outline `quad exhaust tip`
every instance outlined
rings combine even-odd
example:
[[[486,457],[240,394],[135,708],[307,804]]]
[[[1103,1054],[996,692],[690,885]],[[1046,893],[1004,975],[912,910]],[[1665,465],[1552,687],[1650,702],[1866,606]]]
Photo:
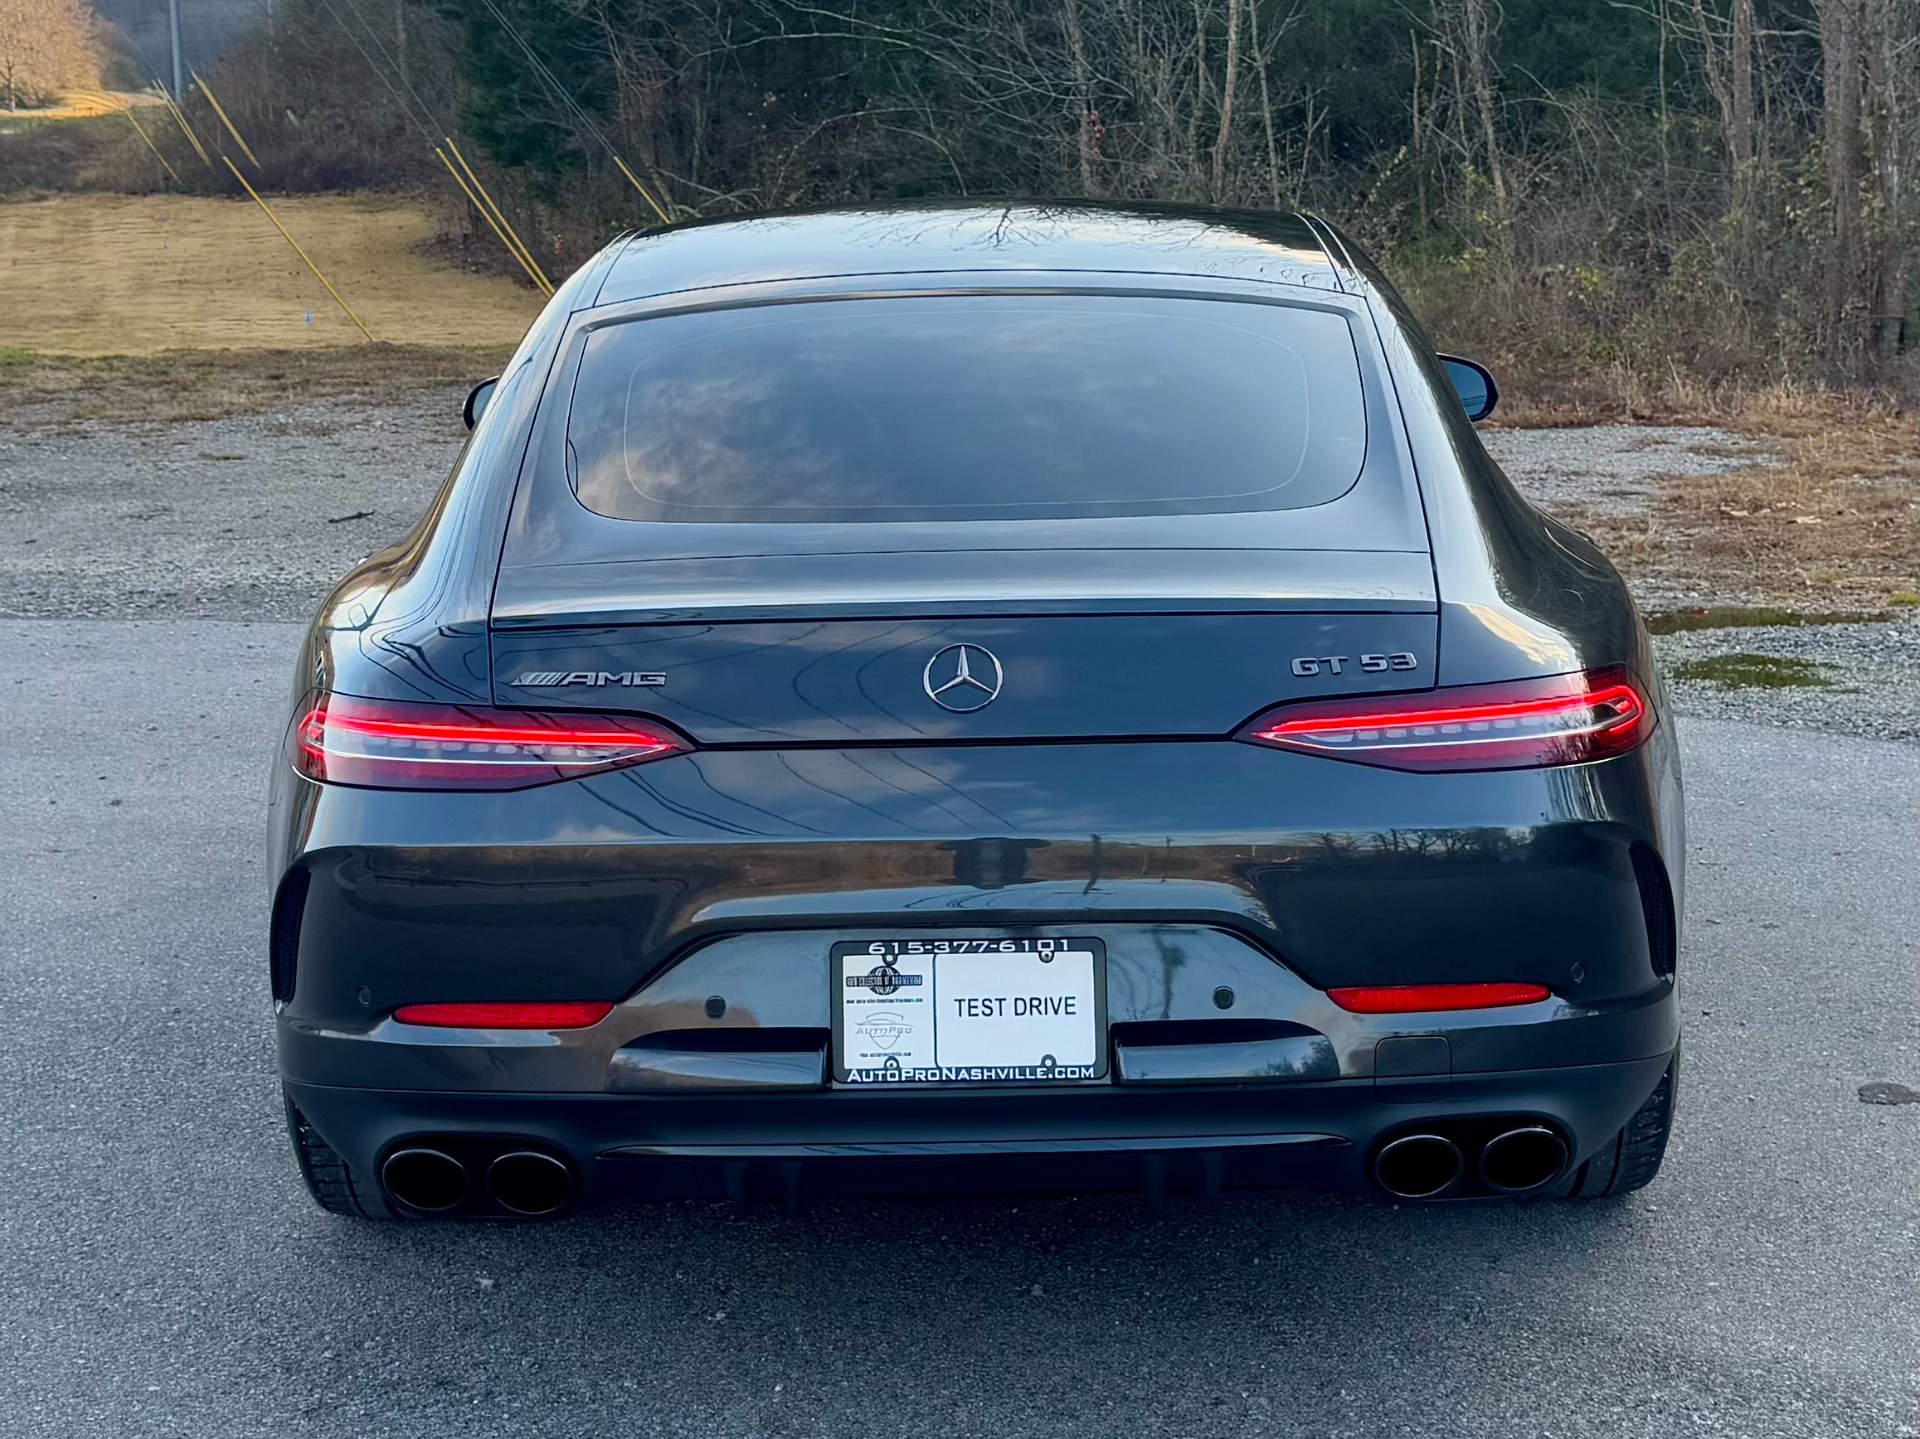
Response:
[[[381,1179],[388,1193],[408,1209],[429,1214],[449,1212],[464,1204],[472,1186],[467,1170],[457,1159],[441,1150],[424,1147],[409,1147],[395,1150],[381,1166]]]
[[[527,1217],[542,1217],[557,1213],[568,1206],[576,1196],[577,1188],[572,1172],[564,1163],[547,1153],[531,1150],[514,1150],[501,1154],[488,1166],[485,1177],[486,1192],[497,1204],[512,1213]]]
[[[1417,1133],[1397,1138],[1381,1148],[1374,1161],[1374,1178],[1381,1188],[1389,1194],[1401,1199],[1423,1199],[1437,1196],[1452,1186],[1464,1171],[1464,1160],[1458,1145],[1443,1136],[1429,1133]]]
[[[1536,1189],[1550,1182],[1560,1174],[1568,1157],[1567,1145],[1557,1134],[1544,1126],[1530,1125],[1504,1131],[1487,1142],[1478,1158],[1479,1177],[1487,1187],[1501,1193],[1520,1193]]]

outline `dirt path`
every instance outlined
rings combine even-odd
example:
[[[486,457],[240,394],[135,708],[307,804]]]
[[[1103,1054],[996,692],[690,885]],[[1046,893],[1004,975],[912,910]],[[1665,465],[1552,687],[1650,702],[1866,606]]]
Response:
[[[352,345],[361,337],[252,201],[175,195],[132,196],[76,194],[0,203],[0,348],[69,355],[139,355],[177,349],[287,349]],[[433,346],[512,345],[540,309],[536,293],[496,276],[469,274],[425,258],[420,248],[434,236],[430,216],[403,196],[352,195],[268,198],[284,224],[380,341]]]

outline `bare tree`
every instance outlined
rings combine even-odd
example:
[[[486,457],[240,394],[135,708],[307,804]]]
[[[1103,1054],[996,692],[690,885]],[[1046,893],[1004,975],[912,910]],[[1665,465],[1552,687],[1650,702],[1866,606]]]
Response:
[[[1424,106],[1429,134],[1452,148],[1466,165],[1479,167],[1492,188],[1496,213],[1504,220],[1509,214],[1508,183],[1499,130],[1497,72],[1491,53],[1499,19],[1496,0],[1431,0],[1429,26],[1436,55],[1429,96]]]
[[[1862,337],[1861,232],[1861,187],[1863,176],[1863,153],[1861,129],[1863,0],[1819,0],[1818,11],[1822,59],[1824,141],[1832,249],[1827,272],[1828,319],[1835,327],[1835,346],[1841,353],[1857,352]]]
[[[1467,79],[1480,128],[1485,160],[1498,211],[1504,219],[1508,210],[1508,192],[1496,117],[1497,100],[1492,55],[1493,39],[1498,23],[1496,0],[1458,0],[1458,32],[1467,72]]]
[[[1062,19],[1067,41],[1076,99],[1077,119],[1077,148],[1081,193],[1085,196],[1095,195],[1094,169],[1096,113],[1093,100],[1091,76],[1079,14],[1078,0],[1062,0]]]
[[[99,59],[94,17],[83,0],[0,0],[0,96],[9,110],[52,103],[65,90],[98,83]]]
[[[1904,334],[1911,258],[1920,218],[1910,170],[1920,148],[1920,7],[1907,0],[1868,0],[1861,15],[1864,82],[1862,108],[1867,192],[1863,263],[1864,295],[1870,326],[1867,342],[1883,356],[1894,356],[1909,337]]]
[[[1219,126],[1213,149],[1211,178],[1212,182],[1212,197],[1217,203],[1223,196],[1226,185],[1227,154],[1232,137],[1235,93],[1240,65],[1241,37],[1241,0],[1227,0],[1227,34],[1219,113]]]
[[[1721,113],[1723,138],[1728,152],[1732,194],[1732,212],[1737,220],[1750,216],[1755,181],[1756,143],[1754,80],[1754,0],[1730,0],[1730,13],[1724,17],[1704,0],[1691,0],[1687,39],[1699,47],[1702,73]],[[1669,22],[1664,7],[1660,17],[1663,25]]]

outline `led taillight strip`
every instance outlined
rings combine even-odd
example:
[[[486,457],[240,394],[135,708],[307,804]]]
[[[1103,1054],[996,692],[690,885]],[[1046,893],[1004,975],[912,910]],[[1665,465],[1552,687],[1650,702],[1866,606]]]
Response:
[[[442,745],[519,746],[547,749],[569,748],[628,751],[640,748],[652,755],[679,747],[673,741],[624,729],[592,729],[561,725],[553,727],[517,727],[511,724],[436,723],[331,715],[318,712],[332,731]]]
[[[1642,711],[1641,699],[1629,686],[1619,685],[1585,694],[1543,700],[1405,711],[1388,710],[1284,721],[1262,735],[1262,739],[1383,729],[1411,732],[1425,727],[1447,733],[1471,733],[1475,725],[1491,726],[1533,718],[1573,719],[1577,716],[1591,716],[1586,722],[1553,731],[1557,734],[1587,733],[1634,721]],[[1491,739],[1509,738],[1495,733]]]
[[[1448,688],[1407,695],[1366,696],[1285,706],[1260,717],[1239,736],[1249,741],[1362,763],[1414,770],[1455,770],[1539,767],[1587,762],[1629,752],[1651,732],[1654,716],[1640,687],[1624,670],[1614,669],[1493,685]]]
[[[656,722],[612,715],[581,716],[502,710],[477,705],[444,706],[330,695],[322,697],[293,728],[292,761],[298,772],[317,781],[374,788],[457,789],[518,789],[604,770],[622,768],[684,751],[691,746]]]

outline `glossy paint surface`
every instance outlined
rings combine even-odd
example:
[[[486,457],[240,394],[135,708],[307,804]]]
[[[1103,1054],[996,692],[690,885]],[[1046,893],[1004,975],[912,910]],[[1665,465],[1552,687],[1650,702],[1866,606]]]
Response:
[[[741,284],[886,275],[1061,270],[1093,274],[1201,276],[1338,291],[1342,283],[1310,226],[1297,215],[1163,206],[1014,201],[1000,204],[937,202],[788,213],[680,226],[639,235],[621,249],[596,297],[599,304]]]
[[[1051,207],[901,209],[731,222],[618,242],[565,286],[517,352],[448,482],[413,536],[349,575],[322,609],[298,663],[288,722],[308,694],[655,715],[703,747],[628,770],[507,793],[457,794],[315,785],[279,762],[274,779],[275,942],[292,976],[279,1008],[283,1074],[312,1090],[316,1124],[359,1162],[428,1125],[510,1126],[572,1154],[854,1141],[957,1124],[957,1101],[850,1095],[815,1085],[829,946],[850,934],[1098,933],[1116,962],[1113,1079],[1080,1093],[975,1104],[966,1143],[1019,1134],[1056,1148],[1072,1132],[1142,1149],[1238,1128],[1263,1144],[1358,1147],[1429,1109],[1538,1113],[1590,1153],[1652,1088],[1675,1041],[1674,986],[1655,911],[1684,887],[1678,751],[1642,629],[1616,573],[1585,541],[1533,513],[1486,456],[1418,326],[1330,228],[1297,218]],[[1357,336],[1370,432],[1362,478],[1337,501],[1293,513],[974,525],[644,525],[590,514],[569,492],[556,405],[591,327],[694,306],[933,288],[958,271],[995,293],[1119,286],[1333,308]],[[1290,700],[1514,680],[1623,665],[1649,687],[1655,724],[1639,749],[1599,763],[1498,773],[1413,774],[1256,747],[1230,737],[1252,715]],[[422,1034],[387,1017],[404,1003],[539,999],[613,1001],[610,1020],[577,1034]],[[1328,986],[1494,980],[1543,984],[1553,1000],[1479,1016],[1345,1016],[1323,996]],[[942,710],[922,684],[931,657],[961,642],[989,648],[1005,668],[1002,693],[971,714]],[[1381,1041],[1443,1038],[1445,1073],[1407,1071],[1382,1095]],[[664,675],[659,685],[517,685],[530,672]],[[1177,1097],[1224,1085],[1267,1095],[1211,1104]],[[766,1031],[738,1052],[702,1036],[716,1028]],[[1410,655],[1409,669],[1362,668],[1351,656]],[[1325,1169],[1327,1183],[1362,1183],[1358,1158]],[[724,1108],[730,1087],[764,1115]]]
[[[1342,676],[1342,688],[1376,690],[1420,688],[1433,674],[1436,626],[1432,614],[1107,615],[943,619],[845,619],[511,631],[495,637],[495,702],[645,712],[666,720],[703,744],[1228,735],[1267,704],[1322,694],[1328,679],[1294,673],[1294,657],[1372,653],[1404,655],[1406,667]],[[930,702],[924,682],[933,656],[961,642],[1003,657],[999,694],[975,712],[956,713]],[[636,671],[658,676],[660,685],[526,685],[555,673],[599,676]]]

